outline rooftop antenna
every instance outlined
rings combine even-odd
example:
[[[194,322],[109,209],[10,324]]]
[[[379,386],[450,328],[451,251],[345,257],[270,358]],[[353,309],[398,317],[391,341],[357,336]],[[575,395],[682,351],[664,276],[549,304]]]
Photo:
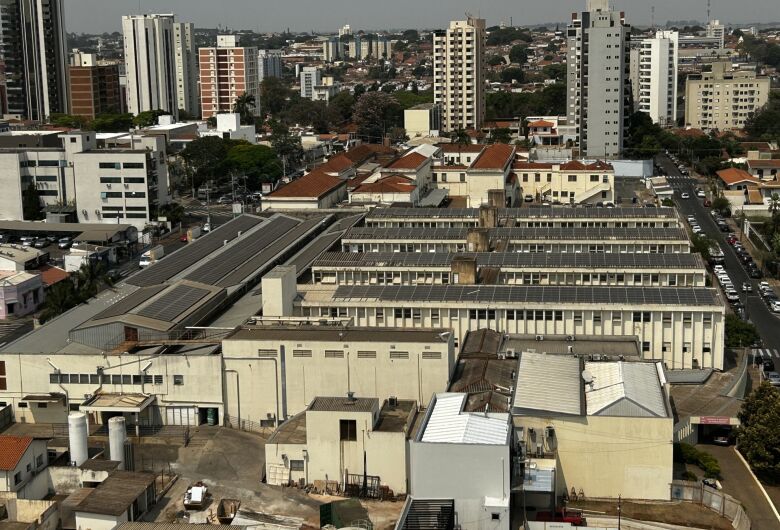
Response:
[[[655,29],[655,6],[651,6],[651,29]]]
[[[708,25],[711,21],[711,0],[707,0],[707,19]]]

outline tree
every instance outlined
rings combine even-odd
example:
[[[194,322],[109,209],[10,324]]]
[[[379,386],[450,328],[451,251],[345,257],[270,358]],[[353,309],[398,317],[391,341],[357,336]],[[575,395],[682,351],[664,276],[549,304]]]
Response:
[[[247,177],[249,189],[258,190],[261,182],[276,182],[282,175],[282,165],[275,152],[272,148],[262,145],[240,144],[230,148],[226,161],[228,167]]]
[[[515,82],[520,83],[524,83],[525,75],[523,70],[519,68],[514,67],[510,67],[504,69],[501,73],[501,80],[506,83]]]
[[[158,124],[158,118],[163,115],[169,115],[170,112],[159,109],[155,110],[146,111],[142,112],[133,118],[133,124],[138,127],[149,127]]]
[[[233,107],[233,112],[240,114],[241,123],[244,125],[249,125],[254,123],[254,111],[256,107],[256,100],[255,95],[245,92],[236,98]]]
[[[730,209],[730,202],[724,197],[716,197],[712,202],[712,208],[720,212],[724,212]]]
[[[355,105],[353,119],[358,128],[358,135],[369,143],[380,143],[384,137],[386,132],[392,128],[402,126],[402,109],[394,96],[383,92],[372,92],[362,95]]]
[[[85,301],[97,294],[102,284],[109,283],[106,273],[105,265],[101,262],[94,263],[90,261],[82,265],[73,277],[77,296],[80,302]]]
[[[284,109],[287,105],[292,92],[284,83],[281,79],[274,77],[267,77],[261,82],[260,93],[260,108],[265,112],[271,115],[275,115]]]
[[[545,77],[549,79],[553,79],[557,81],[562,81],[566,78],[567,68],[565,64],[550,64],[552,65],[547,65],[542,68],[542,72]]]
[[[467,145],[471,144],[471,139],[465,130],[461,128],[456,131],[453,131],[450,135],[451,142],[455,144],[463,145]]]
[[[743,454],[753,470],[760,476],[773,481],[780,477],[780,392],[765,381],[745,399],[738,415],[740,426],[737,430],[737,439],[739,451]]]
[[[101,114],[96,116],[94,120],[90,123],[89,128],[97,132],[127,132],[133,125],[133,118],[132,114],[127,113],[125,114]]]
[[[509,54],[510,62],[515,64],[519,64],[521,65],[526,63],[528,58],[528,53],[527,46],[519,44],[511,47]]]
[[[79,116],[67,114],[52,114],[50,118],[51,124],[59,127],[63,127],[75,129],[86,129],[89,123],[89,120],[83,116]]]
[[[157,217],[166,217],[169,222],[173,225],[175,225],[183,221],[185,214],[185,210],[183,206],[177,202],[170,202],[159,207],[157,213]]]
[[[710,249],[714,244],[713,240],[705,235],[701,234],[693,234],[692,238],[692,242],[693,252],[701,254],[702,257],[705,261],[709,259],[710,255]]]
[[[339,126],[350,121],[354,109],[355,99],[348,91],[341,91],[329,100],[327,111],[328,111],[328,121],[333,125]]]
[[[200,137],[188,143],[180,155],[185,162],[194,179],[194,187],[198,187],[207,181],[213,179],[220,174],[229,149],[228,143],[220,137],[212,136]]]
[[[34,182],[30,182],[26,189],[23,191],[22,204],[23,216],[24,220],[39,220],[44,218],[40,196],[40,193]]]
[[[40,322],[43,323],[55,317],[76,306],[80,301],[77,296],[74,284],[70,278],[53,285],[48,289],[42,312],[40,316]]]
[[[270,139],[271,145],[280,159],[284,160],[288,167],[293,166],[297,166],[303,158],[303,150],[300,137],[293,135],[285,125],[279,122],[271,122],[272,133]]]
[[[486,40],[486,45],[491,46],[505,45],[520,40],[526,42],[530,42],[534,39],[529,33],[520,29],[511,27],[513,28],[502,28],[489,31],[489,34]]]
[[[759,335],[754,325],[741,319],[737,316],[733,314],[727,314],[725,324],[725,340],[726,346],[731,348],[740,347],[748,347],[759,339]]]
[[[505,63],[504,57],[500,55],[493,55],[488,58],[487,63],[487,64],[491,66],[495,66],[504,65]]]
[[[509,144],[511,141],[511,132],[509,128],[495,128],[492,132],[490,137],[491,143],[500,143]]]
[[[773,216],[779,212],[780,212],[780,197],[777,193],[773,193],[770,198],[769,211]]]

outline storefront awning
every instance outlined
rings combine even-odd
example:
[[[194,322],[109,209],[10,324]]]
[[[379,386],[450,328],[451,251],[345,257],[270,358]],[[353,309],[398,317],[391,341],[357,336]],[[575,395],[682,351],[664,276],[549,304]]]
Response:
[[[106,393],[102,394],[98,394],[86,400],[79,406],[79,410],[85,412],[130,412],[139,413],[155,401],[155,396],[144,394],[121,394]]]

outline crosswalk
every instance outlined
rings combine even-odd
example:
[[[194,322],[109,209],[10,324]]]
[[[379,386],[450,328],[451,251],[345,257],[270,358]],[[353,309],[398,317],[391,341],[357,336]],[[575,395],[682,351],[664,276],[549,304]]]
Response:
[[[757,348],[752,349],[752,354],[756,357],[780,358],[780,353],[777,349],[773,349],[763,348],[765,349]]]

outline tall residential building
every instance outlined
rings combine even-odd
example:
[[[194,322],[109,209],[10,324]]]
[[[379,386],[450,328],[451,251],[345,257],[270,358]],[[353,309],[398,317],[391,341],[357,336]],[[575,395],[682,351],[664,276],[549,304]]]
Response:
[[[615,157],[621,153],[629,115],[630,87],[629,77],[630,61],[629,48],[630,26],[626,24],[623,12],[616,12],[611,9],[608,0],[588,0],[587,11],[572,14],[572,20],[567,29],[567,116],[570,124],[574,124],[582,153],[589,157]]]
[[[70,114],[87,117],[93,120],[97,114],[120,113],[123,107],[120,94],[119,75],[118,65],[99,63],[95,54],[81,52],[75,50],[71,57],[71,64],[69,68],[70,98]]]
[[[706,27],[706,37],[709,38],[718,39],[719,44],[719,48],[723,49],[724,45],[726,29],[725,26],[721,24],[719,20],[710,20]]]
[[[484,64],[485,30],[485,20],[469,16],[466,21],[452,21],[448,29],[435,32],[433,37],[434,55],[434,102],[441,106],[442,129],[446,131],[454,131],[460,129],[476,129],[482,126],[485,109],[485,68]]]
[[[638,81],[638,110],[650,115],[654,122],[664,127],[670,127],[676,125],[677,113],[677,78],[678,56],[678,31],[658,31],[654,38],[643,39],[638,49],[639,70]]]
[[[282,50],[264,50],[258,50],[258,80],[261,84],[266,77],[271,77],[282,78]]]
[[[193,86],[197,95],[197,88],[192,81],[198,73],[192,70],[188,54],[192,52],[192,30],[175,22],[175,14],[147,14],[124,16],[122,22],[123,26],[126,81],[129,113],[137,114],[141,112],[160,109],[169,112],[177,119],[180,104],[192,104],[191,97]]]
[[[221,113],[232,112],[237,98],[245,93],[255,97],[255,114],[259,114],[258,52],[257,47],[242,47],[238,45],[237,37],[232,35],[219,35],[217,39],[217,47],[199,48],[201,96],[202,117],[205,119]]]
[[[687,125],[707,131],[714,130],[720,131],[743,128],[748,117],[758,109],[767,103],[770,90],[770,79],[765,77],[757,77],[753,70],[733,70],[730,61],[712,63],[711,71],[689,76],[686,81],[685,102],[685,120]]]
[[[68,59],[62,0],[0,0],[0,56],[5,60],[8,114],[31,120],[45,120],[52,113],[68,112]]]
[[[315,87],[322,85],[322,78],[320,69],[316,67],[308,66],[302,68],[300,75],[300,97],[306,99],[314,99],[314,91]]]
[[[177,86],[177,96],[178,108],[193,116],[200,115],[200,101],[198,83],[198,58],[194,42],[194,23],[173,23],[174,38]]]

